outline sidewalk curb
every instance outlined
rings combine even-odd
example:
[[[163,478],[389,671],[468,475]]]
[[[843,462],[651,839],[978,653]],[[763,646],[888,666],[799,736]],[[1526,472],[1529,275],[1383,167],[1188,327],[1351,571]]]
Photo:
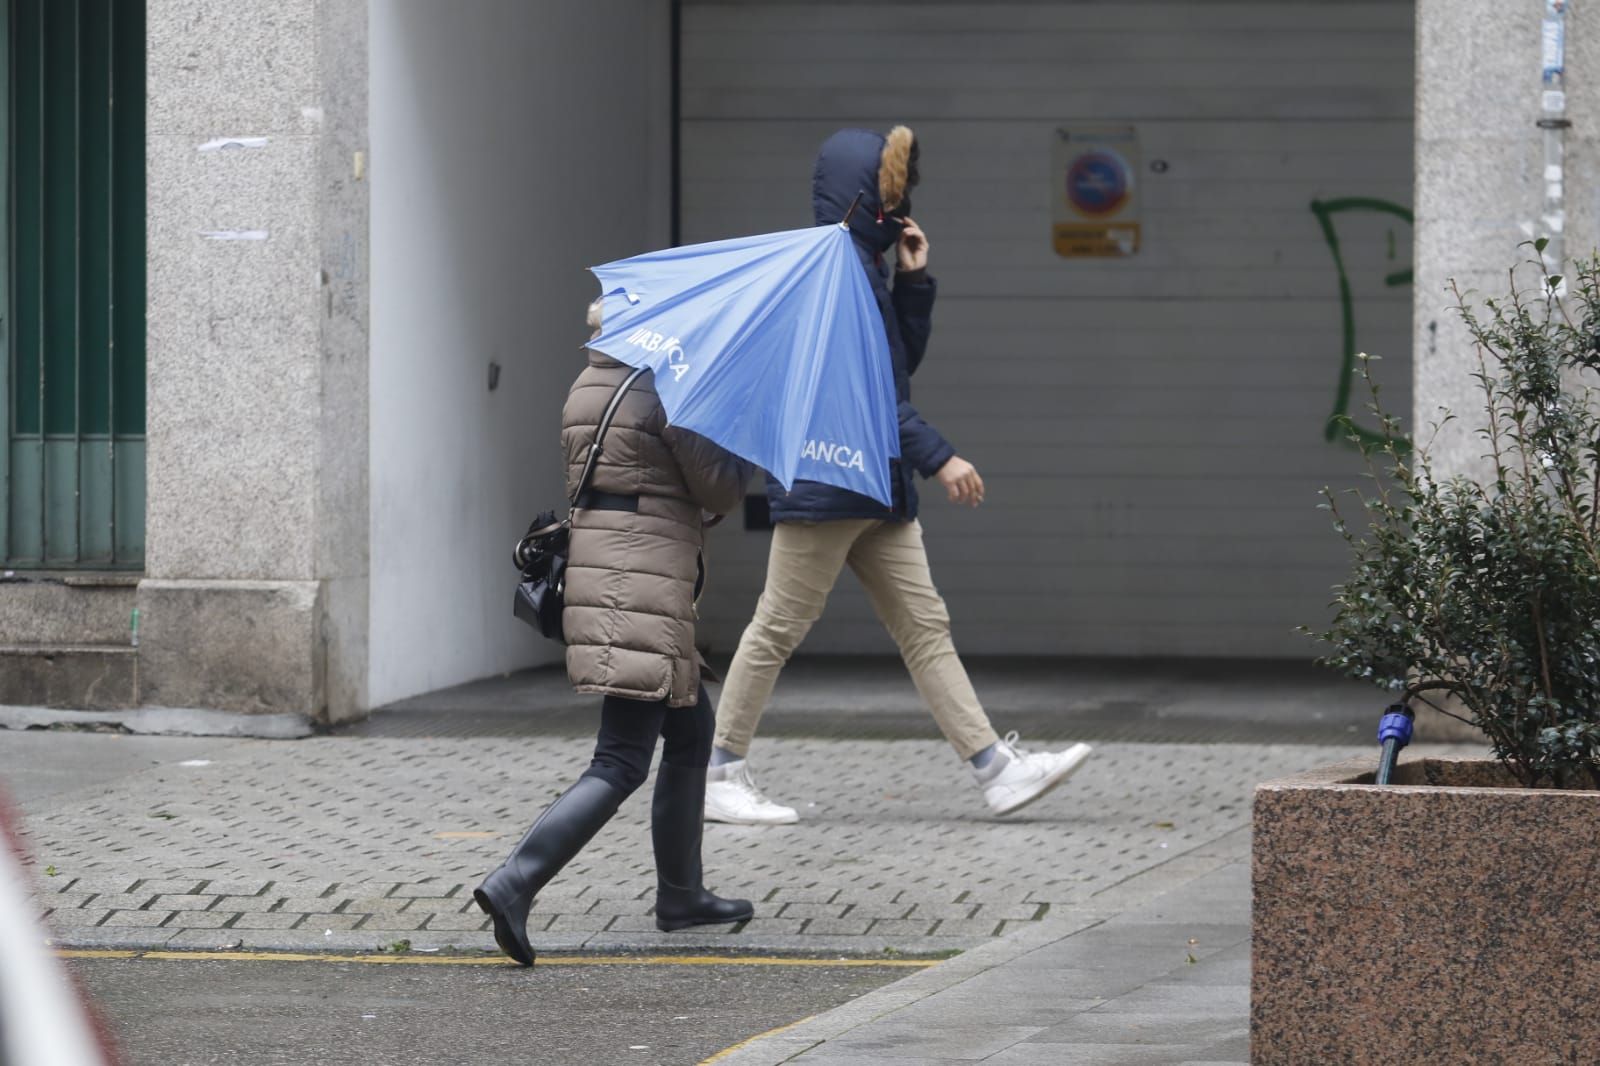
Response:
[[[0,705],[0,729],[24,730],[37,729],[90,729],[145,735],[285,740],[312,737],[317,732],[308,717],[286,713],[252,715],[216,710],[179,708],[135,708],[107,711],[59,710],[32,706]]]
[[[861,1027],[883,1019],[901,1009],[1072,936],[1087,931],[1124,912],[1169,893],[1232,864],[1248,860],[1248,824],[1103,890],[1083,905],[1058,909],[1034,926],[1020,930],[923,971],[917,972],[840,1006],[713,1057],[718,1066],[780,1066],[802,1054]],[[1237,853],[1243,841],[1245,858]]]

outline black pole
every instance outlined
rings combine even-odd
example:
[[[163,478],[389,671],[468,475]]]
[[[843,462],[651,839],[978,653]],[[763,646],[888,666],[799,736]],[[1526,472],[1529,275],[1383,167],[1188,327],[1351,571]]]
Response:
[[[682,61],[682,0],[670,0],[669,114],[670,130],[669,166],[670,170],[669,185],[670,244],[675,247],[681,243],[681,87]]]
[[[839,224],[842,226],[848,227],[851,216],[863,197],[864,192],[858,192],[856,196],[851,202]]]

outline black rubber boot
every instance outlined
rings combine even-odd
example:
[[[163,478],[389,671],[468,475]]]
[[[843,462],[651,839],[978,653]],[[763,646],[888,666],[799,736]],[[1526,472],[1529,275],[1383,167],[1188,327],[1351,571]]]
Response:
[[[626,794],[601,778],[582,777],[546,809],[500,867],[489,874],[473,894],[478,906],[493,919],[495,940],[503,952],[523,966],[534,965],[534,953],[526,933],[527,918],[536,894],[572,859],[615,814]]]
[[[658,930],[669,932],[700,925],[722,924],[746,920],[753,916],[753,906],[748,900],[722,899],[703,887],[701,857],[706,779],[706,770],[677,767],[663,762],[659,767],[652,808],[652,838],[658,874],[658,886],[655,911]]]

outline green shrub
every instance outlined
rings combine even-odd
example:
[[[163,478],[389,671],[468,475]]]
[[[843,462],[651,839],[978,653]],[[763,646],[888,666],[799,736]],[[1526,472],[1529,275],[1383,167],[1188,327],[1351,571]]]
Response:
[[[1600,788],[1600,471],[1600,423],[1590,382],[1600,366],[1600,261],[1577,263],[1570,294],[1536,262],[1511,272],[1510,295],[1473,308],[1457,290],[1457,310],[1477,345],[1483,406],[1480,435],[1489,472],[1479,481],[1463,476],[1435,477],[1426,444],[1412,450],[1402,441],[1399,420],[1384,411],[1365,355],[1359,366],[1388,440],[1362,443],[1373,477],[1370,490],[1356,490],[1362,522],[1347,521],[1338,494],[1325,490],[1325,504],[1353,553],[1351,574],[1335,591],[1335,618],[1321,637],[1332,648],[1320,662],[1415,701],[1468,718],[1487,735],[1499,760],[1527,787]],[[1532,269],[1539,273],[1535,288],[1519,288]]]

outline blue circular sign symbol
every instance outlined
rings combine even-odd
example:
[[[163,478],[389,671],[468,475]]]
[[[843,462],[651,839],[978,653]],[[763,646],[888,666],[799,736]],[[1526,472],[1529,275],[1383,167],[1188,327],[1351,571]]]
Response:
[[[1083,214],[1093,216],[1112,214],[1128,202],[1131,185],[1126,164],[1119,156],[1109,151],[1097,150],[1078,157],[1069,168],[1066,177],[1066,190],[1069,201]]]

